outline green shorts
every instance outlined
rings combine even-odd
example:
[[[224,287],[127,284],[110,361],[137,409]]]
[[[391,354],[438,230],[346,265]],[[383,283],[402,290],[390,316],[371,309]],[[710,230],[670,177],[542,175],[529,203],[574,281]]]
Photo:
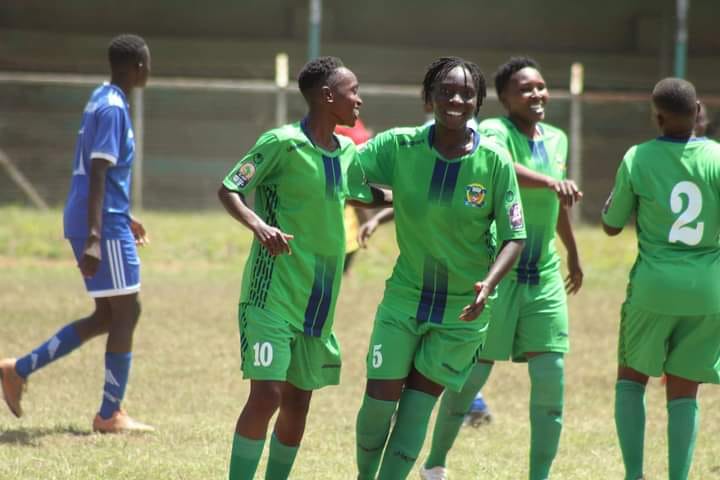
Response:
[[[481,360],[495,361],[511,359],[515,361],[527,361],[525,354],[529,352],[551,352],[564,353],[569,350],[567,300],[562,278],[559,273],[535,286],[519,282],[513,278],[506,278],[497,286],[497,298],[493,306],[493,312],[484,349],[478,355]]]
[[[266,310],[247,304],[239,304],[239,322],[243,378],[254,380],[285,381],[302,390],[313,390],[330,385],[337,385],[340,379],[341,361],[340,347],[333,332],[327,339],[306,335],[302,330],[291,325],[286,321]]]
[[[393,380],[406,378],[410,372],[413,365],[425,377],[454,391],[460,391],[476,360],[476,353],[483,343],[490,313],[490,306],[486,308],[478,319],[469,323],[454,323],[450,325],[427,322],[418,322],[416,319],[386,305],[381,304],[378,308],[371,337],[367,358],[367,378],[375,380]]]
[[[664,373],[699,382],[720,384],[720,314],[700,316],[682,316],[657,314],[626,303],[622,305],[618,350],[618,362],[620,366],[626,366],[650,376],[659,376]]]

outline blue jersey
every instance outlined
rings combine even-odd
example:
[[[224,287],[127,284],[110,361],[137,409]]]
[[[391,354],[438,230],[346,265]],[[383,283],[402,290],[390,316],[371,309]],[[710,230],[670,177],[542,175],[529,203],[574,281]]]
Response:
[[[93,158],[100,158],[112,163],[107,170],[102,210],[102,238],[119,238],[129,234],[129,214],[131,171],[135,145],[128,104],[124,92],[116,85],[105,83],[94,90],[84,110],[76,146],[71,185],[64,213],[64,230],[66,238],[80,238],[88,236],[88,205],[90,165]]]

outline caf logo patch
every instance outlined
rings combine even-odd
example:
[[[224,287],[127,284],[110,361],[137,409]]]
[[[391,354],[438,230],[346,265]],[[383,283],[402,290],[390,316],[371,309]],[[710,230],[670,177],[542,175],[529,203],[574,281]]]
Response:
[[[238,169],[234,176],[233,174],[232,180],[239,188],[244,188],[253,177],[256,171],[255,166],[251,163],[243,163]]]
[[[465,193],[466,197],[464,203],[465,205],[475,207],[482,207],[485,202],[485,198],[487,190],[482,184],[476,183],[465,186]]]

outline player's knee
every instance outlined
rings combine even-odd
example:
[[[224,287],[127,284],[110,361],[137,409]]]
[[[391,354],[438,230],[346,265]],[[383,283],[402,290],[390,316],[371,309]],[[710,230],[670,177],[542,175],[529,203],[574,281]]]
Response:
[[[535,356],[529,359],[529,370],[531,382],[531,404],[540,405],[552,406],[561,410],[563,401],[564,377],[564,363],[563,354],[551,352]]]
[[[248,398],[247,405],[256,415],[268,417],[272,416],[279,407],[282,399],[282,389],[280,384],[276,382],[258,382],[252,385],[250,394]]]

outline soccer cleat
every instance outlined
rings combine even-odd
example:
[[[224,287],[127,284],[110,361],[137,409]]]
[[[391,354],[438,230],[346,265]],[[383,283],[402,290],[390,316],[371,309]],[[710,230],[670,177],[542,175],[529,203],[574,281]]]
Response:
[[[478,427],[491,422],[492,416],[487,405],[484,400],[482,394],[478,393],[471,406],[470,409],[464,418],[463,425],[466,426]]]
[[[134,433],[153,432],[156,430],[153,427],[135,420],[128,415],[123,409],[119,409],[108,419],[103,419],[98,413],[93,420],[93,431],[100,433]]]
[[[424,465],[422,465],[419,472],[420,474],[420,478],[424,480],[448,480],[447,469],[442,466],[438,466],[428,469],[426,469]]]
[[[0,378],[2,381],[2,390],[5,401],[12,413],[18,418],[22,416],[21,398],[26,387],[27,381],[18,374],[15,369],[16,358],[7,358],[0,360]]]

